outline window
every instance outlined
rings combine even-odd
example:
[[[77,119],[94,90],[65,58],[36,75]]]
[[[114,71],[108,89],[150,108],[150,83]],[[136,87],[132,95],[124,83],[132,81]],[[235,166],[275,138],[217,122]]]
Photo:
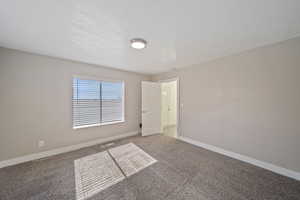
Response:
[[[124,121],[124,103],[123,92],[124,86],[123,82],[113,82],[93,80],[86,80],[78,78],[73,78],[73,96],[72,100],[73,106],[73,128],[79,128],[113,123],[122,122]]]

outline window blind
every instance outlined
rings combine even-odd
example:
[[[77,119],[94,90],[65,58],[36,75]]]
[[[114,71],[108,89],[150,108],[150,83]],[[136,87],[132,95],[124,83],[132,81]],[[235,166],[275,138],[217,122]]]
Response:
[[[72,101],[73,107],[73,127],[75,128],[84,126],[97,125],[113,122],[123,121],[124,116],[123,101],[123,82],[112,82],[93,80],[86,80],[78,78],[73,78],[73,97]]]

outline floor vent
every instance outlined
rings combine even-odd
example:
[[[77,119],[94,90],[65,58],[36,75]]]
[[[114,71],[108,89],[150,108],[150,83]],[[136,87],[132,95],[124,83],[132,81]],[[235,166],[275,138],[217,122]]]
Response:
[[[101,148],[107,148],[111,147],[115,145],[115,143],[111,142],[112,143],[108,143],[101,145]]]

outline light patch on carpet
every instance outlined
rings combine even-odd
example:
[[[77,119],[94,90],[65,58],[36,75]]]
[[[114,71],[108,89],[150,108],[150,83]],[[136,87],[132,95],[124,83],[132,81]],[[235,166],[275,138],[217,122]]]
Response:
[[[83,200],[90,197],[99,192],[121,181],[125,178],[124,176],[107,151],[105,151],[78,159],[74,161],[75,174],[76,190],[76,194],[77,200]]]
[[[145,168],[157,162],[157,160],[156,160],[133,143],[129,143],[124,145],[113,148],[108,150],[110,153],[114,158],[118,164],[119,166],[127,177],[132,175]]]

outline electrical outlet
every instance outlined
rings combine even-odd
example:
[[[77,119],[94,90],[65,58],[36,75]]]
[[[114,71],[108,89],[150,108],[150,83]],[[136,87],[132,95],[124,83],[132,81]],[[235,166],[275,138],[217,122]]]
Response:
[[[38,143],[38,147],[41,148],[45,146],[45,141],[41,140],[39,140]]]

